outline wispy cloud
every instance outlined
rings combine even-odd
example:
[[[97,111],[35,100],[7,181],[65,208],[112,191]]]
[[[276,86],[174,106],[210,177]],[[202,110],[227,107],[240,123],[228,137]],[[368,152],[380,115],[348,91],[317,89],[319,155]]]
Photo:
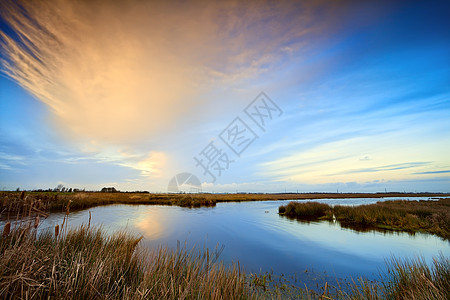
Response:
[[[303,39],[324,29],[326,23],[311,22],[319,12],[326,15],[332,14],[334,5],[327,5],[325,10],[322,3],[307,2],[300,4],[285,2],[275,3],[243,2],[210,2],[196,1],[174,5],[167,2],[119,1],[1,1],[1,15],[15,34],[0,31],[0,45],[3,50],[3,71],[40,100],[50,107],[60,125],[68,134],[88,140],[115,142],[129,141],[152,136],[176,129],[188,118],[195,118],[204,103],[211,99],[201,96],[220,82],[225,88],[258,76],[284,57],[304,46]]]
[[[2,162],[0,162],[0,169],[7,170],[11,170],[14,169],[10,166]]]
[[[450,173],[450,170],[441,170],[437,171],[433,171],[419,172],[413,173],[416,174],[441,174]]]
[[[333,141],[323,142],[312,147],[305,147],[293,146],[289,153],[276,159],[261,163],[258,174],[266,178],[293,183],[312,184],[324,184],[332,182],[349,182],[353,181],[359,183],[368,182],[376,180],[406,180],[417,179],[427,171],[439,169],[437,167],[446,163],[447,159],[445,153],[439,150],[430,155],[430,149],[441,149],[446,145],[439,140],[427,143],[419,143],[409,135],[405,136],[395,132],[368,136],[350,136],[342,135],[340,139]]]
[[[0,2],[0,70],[15,82],[0,76],[0,181],[11,189],[24,182],[80,182],[91,185],[110,183],[119,188],[163,190],[170,178],[179,171],[202,172],[191,159],[234,118],[242,108],[262,90],[274,98],[285,113],[218,182],[217,189],[233,191],[235,184],[250,191],[265,190],[280,191],[283,185],[294,190],[300,185],[323,190],[334,190],[337,183],[353,189],[379,187],[388,182],[416,186],[421,179],[427,187],[435,180],[448,189],[449,142],[448,35],[443,28],[449,28],[445,0],[427,8],[427,15],[422,14],[427,4],[395,2],[379,4],[357,1],[196,1],[4,0]]]
[[[375,167],[367,168],[355,169],[342,172],[333,174],[330,174],[330,176],[340,174],[346,174],[365,173],[380,172],[385,171],[402,170],[406,169],[415,168],[431,164],[433,162],[409,162],[405,163],[402,163],[387,165]],[[420,174],[422,173],[418,173],[416,174]]]

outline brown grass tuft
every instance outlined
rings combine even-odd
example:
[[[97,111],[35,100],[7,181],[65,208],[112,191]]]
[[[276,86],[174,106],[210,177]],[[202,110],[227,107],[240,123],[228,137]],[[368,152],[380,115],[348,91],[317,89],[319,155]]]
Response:
[[[11,227],[11,223],[9,222],[7,222],[4,227],[2,236],[5,237],[7,237],[9,235]]]
[[[73,200],[69,200],[69,201],[66,207],[66,215],[69,215],[70,211],[70,205],[72,201]]]
[[[34,226],[34,228],[37,228],[38,227],[40,222],[40,218],[38,214],[35,219]]]

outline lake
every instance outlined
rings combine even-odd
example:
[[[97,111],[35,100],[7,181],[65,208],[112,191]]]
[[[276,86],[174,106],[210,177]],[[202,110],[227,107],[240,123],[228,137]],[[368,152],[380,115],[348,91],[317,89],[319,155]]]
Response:
[[[92,225],[102,225],[106,231],[113,232],[122,229],[144,236],[142,243],[147,247],[157,247],[161,245],[176,249],[178,243],[190,249],[194,247],[201,249],[207,247],[211,250],[217,246],[223,249],[219,259],[228,265],[239,260],[240,266],[248,272],[272,272],[279,275],[294,276],[300,280],[308,283],[339,278],[357,277],[362,275],[370,279],[376,279],[385,266],[385,260],[393,255],[400,258],[422,256],[428,261],[441,253],[448,257],[450,253],[450,243],[436,236],[421,233],[411,234],[400,232],[383,232],[377,231],[359,232],[351,229],[341,228],[339,224],[327,221],[309,222],[301,222],[278,215],[278,206],[288,204],[290,201],[270,201],[219,203],[215,207],[190,209],[174,206],[142,205],[114,205],[95,207],[85,211],[70,212],[69,225],[76,226],[88,222],[90,210]],[[395,198],[367,199],[321,199],[316,201],[330,204],[353,205],[366,204]],[[55,213],[42,222],[42,228],[51,228],[62,221],[64,214]],[[416,197],[409,200],[429,199]]]

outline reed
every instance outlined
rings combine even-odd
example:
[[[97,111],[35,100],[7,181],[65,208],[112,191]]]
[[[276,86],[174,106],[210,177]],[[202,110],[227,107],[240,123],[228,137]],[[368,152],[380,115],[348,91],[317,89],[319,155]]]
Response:
[[[330,198],[374,198],[400,196],[410,197],[419,196],[433,197],[447,195],[449,194],[441,194],[421,193],[417,194],[381,193],[319,193],[274,193],[270,194],[256,193],[226,194],[212,194],[208,193],[190,194],[173,194],[161,193],[157,194],[139,193],[127,193],[121,192],[113,193],[91,192],[76,192],[72,193],[56,192],[0,192],[0,211],[2,211],[2,215],[7,215],[14,216],[18,214],[28,215],[30,210],[35,211],[47,212],[56,211],[64,212],[69,202],[72,210],[84,209],[96,206],[114,204],[144,204],[167,205],[175,205],[188,207],[213,206],[220,202],[262,201],[271,200],[317,199]]]
[[[331,221],[334,217],[339,221],[342,226],[358,229],[362,229],[379,228],[385,230],[397,230],[411,232],[425,232],[435,234],[445,239],[450,239],[450,199],[445,198],[443,199],[428,201],[409,201],[403,200],[379,202],[375,204],[355,206],[343,206],[337,205],[333,207],[326,204],[322,204],[314,202],[292,202],[285,206],[279,206],[279,212],[288,216],[303,219],[327,219]]]
[[[294,202],[290,202],[288,205],[279,207],[279,213],[282,214],[293,217],[299,217],[307,219],[324,217],[331,211],[331,207],[326,204],[315,202],[308,202],[304,203]]]
[[[450,260],[442,255],[433,259],[433,264],[430,268],[423,258],[419,258],[408,260],[400,260],[392,257],[388,262],[388,271],[386,275],[386,279],[383,283],[385,294],[395,299],[450,299]]]
[[[4,226],[3,232],[2,235],[3,237],[7,237],[9,235],[11,227],[11,223],[9,222],[7,222]]]
[[[96,206],[115,204],[119,204],[140,205],[144,204],[161,205],[175,205],[185,207],[196,207],[205,206],[210,207],[216,205],[217,201],[216,199],[205,194],[155,194],[133,193],[111,193],[89,192],[68,193],[46,192],[31,192],[27,193],[7,192],[0,192],[0,210],[4,216],[13,216],[18,215],[27,216],[35,212],[45,213],[58,211],[67,213],[69,210],[76,210],[85,209]]]
[[[102,229],[83,226],[73,229],[63,229],[57,239],[49,230],[38,234],[33,226],[19,226],[0,239],[0,298],[39,299],[43,298],[96,299],[246,299],[255,298],[255,294],[250,288],[245,277],[236,266],[228,268],[214,261],[214,253],[191,251],[180,249],[173,251],[162,247],[155,250],[149,250],[139,246],[140,238],[121,231],[108,237]]]
[[[351,293],[340,292],[341,298],[360,299],[397,299],[446,300],[450,298],[450,260],[441,254],[437,257],[433,258],[433,263],[429,266],[423,258],[418,257],[411,259],[400,259],[393,257],[386,261],[387,267],[387,271],[381,274],[382,279],[378,282],[371,282],[361,278],[355,283],[354,281],[351,287]]]
[[[450,283],[450,260],[442,255],[434,259],[433,264],[428,266],[423,259],[402,260],[394,258],[387,260],[387,272],[380,274],[380,281],[371,281],[361,278],[350,283],[337,282],[336,287],[327,283],[315,290],[306,287],[288,286],[284,283],[274,284],[270,274],[252,274],[248,276],[235,265],[227,268],[217,262],[218,252],[188,250],[178,247],[177,251],[162,247],[151,249],[140,246],[141,238],[123,231],[107,236],[100,227],[82,226],[72,229],[63,226],[57,238],[51,231],[37,232],[31,221],[28,226],[24,223],[15,227],[0,239],[0,298],[40,299],[42,298],[97,299],[280,299],[284,298],[309,299],[449,299]]]

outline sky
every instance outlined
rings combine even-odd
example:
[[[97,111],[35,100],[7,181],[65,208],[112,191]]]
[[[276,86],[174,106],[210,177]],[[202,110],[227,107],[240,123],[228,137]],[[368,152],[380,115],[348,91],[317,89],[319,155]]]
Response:
[[[180,185],[180,190],[193,190],[186,178],[197,178],[205,192],[450,192],[450,33],[450,1],[140,1],[66,0],[16,1],[5,0],[0,3],[0,190],[53,188],[60,184],[67,187],[94,190],[107,186],[130,191],[167,192],[171,182]]]

